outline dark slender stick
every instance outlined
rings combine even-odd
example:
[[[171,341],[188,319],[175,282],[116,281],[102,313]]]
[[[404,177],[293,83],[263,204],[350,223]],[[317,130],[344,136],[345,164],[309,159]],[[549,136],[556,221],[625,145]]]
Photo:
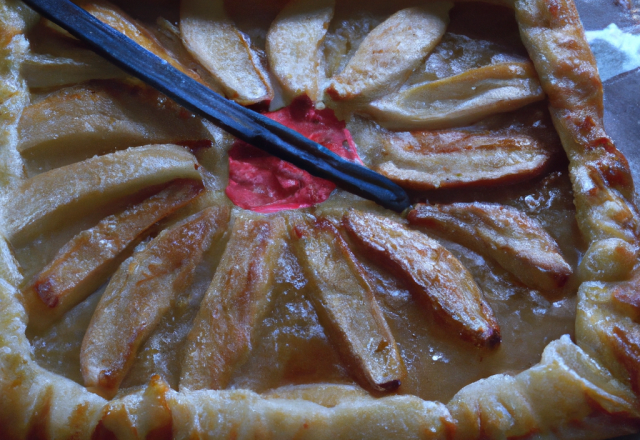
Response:
[[[320,145],[292,130],[221,96],[174,68],[168,63],[140,46],[129,38],[101,22],[68,0],[23,0],[26,4],[76,37],[88,43],[96,52],[124,70],[155,88],[191,111],[207,119],[236,137],[296,166],[307,171],[312,175],[332,181],[345,190],[374,201],[387,208],[400,212],[410,206],[409,198],[403,189],[382,175],[346,160]]]

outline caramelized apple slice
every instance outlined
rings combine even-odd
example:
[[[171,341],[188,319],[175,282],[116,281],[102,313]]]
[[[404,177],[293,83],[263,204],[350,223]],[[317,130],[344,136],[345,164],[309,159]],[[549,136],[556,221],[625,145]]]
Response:
[[[453,255],[434,240],[418,232],[410,230],[391,220],[366,213],[350,210],[343,220],[345,227],[358,246],[369,256],[405,280],[417,300],[433,310],[451,329],[459,333],[462,338],[482,347],[494,347],[501,342],[500,329],[491,309],[484,299],[482,293],[469,272]]]
[[[506,184],[528,179],[542,173],[553,155],[533,138],[525,135],[505,135],[487,132],[444,131],[438,132],[425,132],[384,133],[381,137],[384,149],[386,161],[376,166],[377,171],[405,187],[421,190],[492,184]]]
[[[396,344],[374,296],[363,270],[336,228],[327,219],[319,219],[313,226],[303,223],[298,224],[292,232],[296,253],[301,262],[310,285],[310,295],[324,326],[341,355],[352,368],[358,381],[377,391],[388,391],[398,388],[406,372]]]
[[[448,128],[472,123],[492,114],[513,110],[545,98],[532,63],[511,62],[492,65],[470,70],[464,73],[443,79],[413,86],[367,105],[363,111],[373,116],[380,125],[395,130],[424,130]]]
[[[83,2],[81,6],[88,12],[101,21],[127,36],[138,44],[151,52],[185,74],[198,81],[203,82],[198,74],[178,61],[176,57],[165,48],[152,33],[143,26],[114,5],[108,2],[99,0],[91,0],[93,1]]]
[[[97,393],[108,398],[115,394],[135,358],[139,347],[153,331],[163,316],[171,307],[185,287],[190,284],[195,270],[213,240],[220,237],[224,231],[229,218],[229,208],[208,208],[180,222],[171,228],[162,232],[141,251],[123,263],[114,275],[100,301],[82,342],[81,357],[82,374],[87,387]]]
[[[235,221],[230,240],[210,286],[202,302],[193,327],[187,338],[187,342],[182,369],[180,387],[192,390],[203,389],[220,389],[225,388],[234,369],[246,360],[251,346],[252,329],[268,309],[274,274],[285,234],[285,223],[282,217],[261,218],[239,217]]]
[[[448,11],[453,4],[447,2],[435,2],[428,5],[404,9],[398,12],[379,25],[365,38],[352,58],[341,73],[333,77],[327,92],[334,100],[348,100],[367,101],[378,98],[394,91],[408,78],[440,40],[448,23]]]
[[[539,224],[515,208],[496,204],[478,203],[456,203],[449,205],[418,205],[407,215],[410,223],[427,227],[436,231],[448,239],[460,243],[481,254],[488,255],[528,286],[543,290],[552,290],[562,287],[572,273],[572,269],[562,256],[558,245]]]
[[[278,15],[269,30],[266,43],[266,51],[271,69],[279,81],[285,93],[290,100],[305,93],[314,103],[321,99],[319,83],[324,76],[321,72],[321,55],[320,50],[330,21],[333,15],[336,0],[292,0]]]
[[[189,179],[200,180],[195,157],[183,148],[175,145],[153,145],[134,148],[91,159],[44,173],[25,181],[9,194],[2,215],[6,234],[13,245],[19,247],[35,237],[39,234],[54,230],[87,214],[99,206],[108,204],[148,187],[165,183],[177,179]]]
[[[75,161],[133,146],[155,143],[170,143],[178,141],[206,139],[209,135],[201,121],[173,102],[148,87],[127,86],[120,84],[84,84],[56,91],[40,101],[26,108],[23,113],[18,127],[20,139],[18,149],[25,158],[35,161],[40,169],[44,170],[69,164]]]
[[[273,92],[266,73],[262,66],[257,54],[252,49],[248,40],[235,26],[227,16],[224,7],[223,0],[182,0],[180,14],[180,28],[184,44],[192,54],[219,82],[226,96],[244,105],[258,103],[266,100],[270,101],[273,97]]]
[[[202,191],[202,185],[194,182],[178,182],[157,194],[119,214],[107,217],[94,227],[78,234],[59,251],[54,260],[42,270],[24,292],[25,298],[29,312],[31,325],[41,328],[48,326],[98,288],[117,267],[127,255],[126,250],[130,250],[144,237],[144,233],[154,224],[191,201]]]

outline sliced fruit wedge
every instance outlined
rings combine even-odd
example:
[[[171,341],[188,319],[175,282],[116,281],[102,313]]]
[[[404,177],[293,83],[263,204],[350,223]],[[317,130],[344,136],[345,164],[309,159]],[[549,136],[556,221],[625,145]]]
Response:
[[[110,26],[123,34],[185,74],[198,81],[203,82],[199,75],[193,70],[179,62],[176,57],[165,48],[152,33],[141,24],[129,16],[123,11],[114,5],[106,1],[96,0],[81,3],[82,8],[104,23]]]
[[[475,122],[492,114],[513,110],[543,99],[545,95],[539,82],[533,65],[528,62],[512,62],[492,65],[470,70],[464,73],[443,79],[416,85],[373,102],[362,108],[363,112],[371,115],[381,125],[392,130],[427,130],[447,128],[466,125]]]
[[[78,234],[59,251],[54,260],[43,269],[23,292],[30,318],[30,324],[37,328],[45,328],[52,323],[98,288],[128,255],[154,224],[187,204],[202,192],[203,188],[200,182],[187,181],[175,183],[159,193],[132,207],[119,214],[107,217],[95,226]]]
[[[31,54],[26,56],[21,66],[21,72],[30,88],[46,88],[79,83],[94,79],[124,78],[126,75],[123,71],[112,65],[94,53],[87,50],[79,50],[70,57],[57,57],[49,55]]]
[[[390,391],[399,387],[406,371],[394,339],[372,291],[363,269],[334,225],[325,219],[319,219],[312,225],[305,223],[298,223],[292,232],[294,247],[310,285],[307,289],[323,325],[336,347],[358,381],[367,387],[379,391]]]
[[[234,25],[225,12],[223,0],[182,0],[180,12],[180,28],[184,44],[191,53],[212,75],[219,83],[227,97],[245,105],[253,104],[273,99],[274,93],[269,81],[268,76],[262,65],[257,53],[250,46],[250,42]]]
[[[113,397],[131,366],[141,345],[153,331],[166,312],[171,308],[186,286],[190,285],[195,269],[202,259],[204,253],[215,239],[219,238],[226,228],[229,217],[229,208],[216,208],[204,210],[180,222],[171,228],[162,232],[141,251],[123,263],[113,277],[99,303],[83,340],[80,359],[82,372],[86,387],[107,398]]]
[[[58,229],[61,225],[73,222],[100,206],[109,204],[143,189],[156,185],[164,184],[177,179],[202,180],[197,170],[198,165],[193,155],[178,145],[150,145],[126,150],[86,160],[82,162],[49,171],[25,181],[8,195],[4,209],[1,214],[5,233],[13,246],[19,247],[40,234]]]
[[[460,243],[481,254],[488,255],[528,286],[545,291],[557,289],[564,285],[572,273],[572,268],[564,259],[556,242],[536,221],[514,208],[501,205],[475,202],[477,203],[456,203],[449,205],[428,205],[420,204],[408,214],[408,222],[434,230],[449,240]]]
[[[450,130],[435,132],[387,132],[379,137],[383,145],[385,161],[376,166],[377,171],[399,184],[409,188],[423,190],[469,186],[512,183],[528,179],[540,174],[552,160],[552,153],[532,137],[523,135]]]
[[[448,11],[453,5],[449,2],[434,2],[424,6],[404,9],[394,14],[370,32],[341,73],[333,77],[327,92],[334,100],[354,100],[358,102],[370,101],[393,92],[403,84],[441,39],[449,22]]]
[[[418,302],[430,309],[453,331],[458,332],[462,339],[467,340],[480,347],[493,347],[498,345],[501,339],[499,326],[488,303],[484,299],[483,295],[470,273],[452,254],[434,240],[419,232],[412,231],[392,220],[351,209],[343,219],[345,227],[357,245],[365,254],[390,270],[405,281]]]
[[[287,98],[290,100],[300,95],[305,94],[314,102],[321,100],[320,92],[320,83],[325,76],[321,71],[321,47],[334,11],[335,0],[294,0],[289,3],[278,15],[270,27],[266,42],[266,52],[271,70],[279,81]]]
[[[210,136],[201,120],[154,90],[144,86],[130,86],[117,83],[77,85],[57,91],[25,109],[18,127],[20,139],[18,149],[25,158],[36,163],[39,171],[66,165],[75,161],[133,146],[160,143],[206,139]]]
[[[27,81],[29,88],[48,88],[79,83],[94,79],[124,78],[127,74],[87,48],[84,44],[48,20],[41,19],[39,23],[30,30],[28,35],[29,45],[29,50],[26,54],[20,68],[23,76]]]
[[[285,222],[282,217],[237,217],[232,230],[231,237],[211,284],[203,300],[188,337],[183,359],[180,388],[192,390],[205,389],[222,389],[226,387],[234,370],[245,361],[250,351],[253,328],[267,312],[272,290],[275,270],[286,233]]]

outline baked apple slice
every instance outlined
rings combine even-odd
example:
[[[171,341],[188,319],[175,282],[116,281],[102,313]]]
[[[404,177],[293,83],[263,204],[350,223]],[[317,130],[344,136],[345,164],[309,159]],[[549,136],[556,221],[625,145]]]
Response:
[[[403,9],[390,17],[379,25],[368,34],[342,72],[333,77],[327,92],[334,100],[354,100],[358,102],[366,102],[391,93],[402,85],[442,38],[448,23],[448,12],[452,5],[448,2],[433,2],[423,6]]]
[[[389,269],[405,281],[418,302],[425,307],[434,311],[437,316],[463,339],[467,340],[480,347],[495,347],[501,342],[500,329],[491,309],[470,273],[453,255],[438,243],[425,235],[408,229],[395,221],[367,213],[351,210],[343,217],[343,222],[349,234],[365,254]]]
[[[20,71],[27,82],[30,89],[58,87],[65,85],[75,84],[94,79],[125,78],[126,73],[89,49],[81,42],[48,20],[41,19],[39,23],[31,29],[27,37],[30,49],[24,56]]]
[[[13,246],[19,247],[40,234],[55,230],[63,225],[74,221],[89,213],[97,207],[107,205],[150,186],[164,184],[177,179],[201,180],[196,161],[192,154],[183,148],[176,145],[151,145],[130,149],[90,159],[43,173],[23,182],[9,194],[2,215],[6,234]]]
[[[91,51],[78,49],[76,53],[72,54],[68,57],[59,57],[43,54],[27,54],[21,68],[21,72],[30,88],[47,88],[79,83],[94,79],[124,78],[126,74]]]
[[[200,120],[156,91],[145,86],[134,86],[117,83],[89,83],[66,88],[52,93],[24,110],[18,128],[20,138],[18,148],[23,157],[37,165],[38,172],[60,166],[100,154],[109,153],[129,147],[148,144],[207,139],[211,136]]]
[[[447,130],[443,131],[387,132],[379,136],[380,141],[384,147],[384,161],[375,167],[377,171],[403,186],[413,189],[423,190],[493,184],[511,183],[528,179],[542,173],[552,159],[552,153],[531,136],[480,131]]]
[[[182,221],[161,233],[142,250],[124,262],[113,276],[95,311],[82,343],[81,356],[81,367],[85,385],[96,393],[109,398],[115,394],[134,360],[140,346],[154,330],[164,315],[173,305],[185,288],[190,285],[195,269],[202,259],[204,253],[216,238],[220,237],[226,228],[229,217],[229,208],[208,208]]]
[[[374,296],[363,269],[334,225],[326,219],[320,219],[312,224],[300,222],[293,228],[292,235],[295,250],[310,284],[308,291],[323,325],[343,358],[360,383],[377,391],[389,391],[397,388],[406,374],[405,368],[394,339]]]
[[[552,291],[563,286],[572,273],[572,268],[564,259],[557,244],[539,224],[525,214],[512,207],[502,205],[474,202],[476,203],[456,203],[449,205],[431,205],[419,204],[409,213],[408,218],[410,223],[434,230],[448,239],[460,243],[481,254],[488,255],[528,286],[545,291]]]
[[[282,87],[284,92],[289,100],[305,93],[314,103],[322,99],[320,85],[324,75],[321,71],[321,47],[334,11],[335,0],[294,0],[287,4],[272,23],[267,36],[266,45],[266,52],[271,69]]]
[[[262,65],[257,53],[250,47],[250,42],[234,25],[225,12],[223,0],[182,0],[180,7],[180,29],[183,41],[186,47],[190,52],[212,75],[219,83],[227,97],[234,100],[243,105],[255,104],[263,101],[270,101],[274,95],[268,76]]]
[[[98,288],[128,255],[154,224],[187,204],[200,194],[203,188],[199,182],[177,182],[159,193],[117,215],[109,216],[92,228],[79,233],[62,248],[51,263],[41,271],[23,292],[29,313],[31,326],[44,329]]]
[[[80,6],[99,20],[120,32],[185,74],[200,82],[204,82],[201,78],[199,74],[192,69],[178,61],[178,58],[163,46],[153,34],[141,24],[114,5],[106,1],[100,0],[90,0],[82,3]]]
[[[512,62],[490,65],[475,69],[447,78],[415,85],[371,103],[361,109],[373,117],[383,127],[396,130],[427,130],[448,128],[474,123],[492,114],[513,110],[543,99],[545,95],[539,83],[535,69],[530,62]]]
[[[192,390],[205,389],[222,389],[226,387],[234,370],[246,360],[251,347],[252,331],[255,325],[268,310],[277,261],[286,235],[286,226],[283,217],[237,217],[231,233],[231,237],[210,286],[203,300],[187,339],[179,388]]]

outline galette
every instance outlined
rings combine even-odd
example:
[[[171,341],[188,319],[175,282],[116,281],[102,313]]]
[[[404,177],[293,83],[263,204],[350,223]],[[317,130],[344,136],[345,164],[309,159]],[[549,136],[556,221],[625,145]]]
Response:
[[[295,130],[346,159],[380,173],[408,190],[413,206],[400,215],[343,190],[224,132],[93,53],[85,44],[15,0],[0,1],[0,439],[427,438],[431,439],[606,438],[640,431],[640,271],[637,263],[640,227],[629,164],[604,131],[602,83],[572,0],[495,0],[491,2],[319,0],[241,0],[77,1],[78,5],[195,80],[234,101]]]

